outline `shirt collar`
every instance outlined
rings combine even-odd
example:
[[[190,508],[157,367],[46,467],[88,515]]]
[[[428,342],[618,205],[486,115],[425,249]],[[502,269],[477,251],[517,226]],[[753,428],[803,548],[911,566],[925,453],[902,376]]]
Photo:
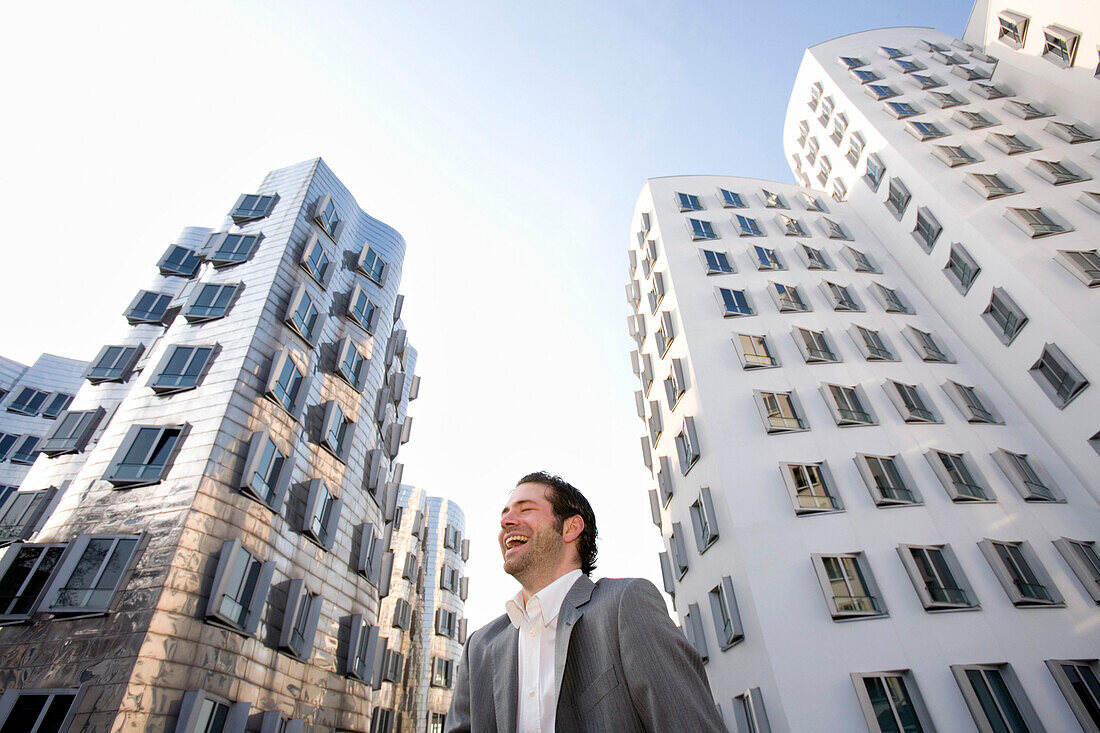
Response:
[[[541,617],[544,625],[549,626],[557,617],[565,598],[569,591],[582,574],[581,569],[575,569],[564,574],[532,596],[527,603],[528,608],[537,599]],[[513,626],[520,628],[524,622],[530,620],[522,599],[522,591],[506,602],[506,612]]]

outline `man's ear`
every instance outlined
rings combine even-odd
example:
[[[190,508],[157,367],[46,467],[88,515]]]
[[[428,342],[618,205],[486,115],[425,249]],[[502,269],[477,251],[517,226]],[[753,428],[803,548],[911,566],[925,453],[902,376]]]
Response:
[[[563,529],[563,538],[565,542],[572,542],[577,540],[583,532],[584,528],[584,520],[578,515],[574,515],[565,521]]]

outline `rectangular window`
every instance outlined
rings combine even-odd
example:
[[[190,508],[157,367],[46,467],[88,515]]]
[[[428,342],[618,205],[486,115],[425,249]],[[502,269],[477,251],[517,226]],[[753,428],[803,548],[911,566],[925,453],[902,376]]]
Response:
[[[385,278],[387,270],[387,264],[372,247],[368,245],[364,245],[359,257],[357,265],[357,270],[366,276],[375,283],[380,286],[385,285]]]
[[[952,119],[968,129],[981,129],[999,124],[998,120],[988,113],[975,112],[964,110],[959,110],[952,115]]]
[[[784,215],[778,215],[777,219],[786,236],[799,236],[804,237],[809,236],[797,219]]]
[[[1080,35],[1057,25],[1050,25],[1043,28],[1044,42],[1042,56],[1063,68],[1068,68],[1074,64],[1077,49],[1080,39]]]
[[[0,560],[0,623],[26,620],[35,612],[44,594],[45,589],[65,550],[65,544],[24,544],[18,542],[9,546]]]
[[[763,236],[763,231],[755,219],[739,215],[735,215],[735,226],[738,230],[739,236]]]
[[[920,110],[911,103],[903,102],[886,102],[887,111],[899,119],[920,114]]]
[[[952,243],[949,257],[944,269],[945,274],[959,292],[965,295],[981,271],[981,267],[960,243]]]
[[[931,251],[942,232],[942,227],[936,218],[927,208],[922,207],[918,209],[916,223],[913,233],[914,238],[919,242],[926,252]]]
[[[971,91],[980,97],[991,100],[1010,96],[1012,92],[1006,87],[996,84],[986,84],[979,81],[974,81],[969,87]]]
[[[6,460],[9,454],[21,436],[16,434],[0,433],[0,461]]]
[[[966,179],[970,186],[988,199],[1019,193],[1020,189],[1004,177],[996,174],[985,174],[969,173]]]
[[[780,260],[775,250],[766,248],[761,246],[754,246],[753,251],[757,264],[758,270],[781,270],[786,269]]]
[[[1079,251],[1059,250],[1056,260],[1061,264],[1072,274],[1088,287],[1095,287],[1100,284],[1100,256],[1097,249],[1085,251]]]
[[[432,669],[431,686],[450,689],[452,685],[453,660],[433,657],[432,662]]]
[[[324,414],[319,444],[337,458],[342,461],[346,461],[351,445],[355,428],[355,423],[347,418],[337,401],[330,401],[324,404]]]
[[[215,268],[227,267],[247,261],[258,246],[263,237],[262,234],[219,233],[211,235],[206,245],[209,253],[208,258]]]
[[[54,394],[43,409],[41,413],[42,417],[53,420],[57,418],[64,410],[66,410],[73,400],[74,395],[60,392]]]
[[[326,287],[335,268],[321,240],[316,234],[311,234],[306,244],[300,264],[305,271],[322,287]]]
[[[1082,391],[1089,385],[1088,381],[1057,345],[1046,343],[1040,357],[1030,369],[1030,373],[1040,387],[1060,410],[1067,405]]]
[[[952,108],[967,103],[968,100],[953,92],[939,92],[931,91],[929,97],[939,108]]]
[[[843,226],[836,222],[826,217],[822,217],[819,221],[819,226],[824,234],[831,239],[851,240],[851,238],[847,233]]]
[[[745,208],[745,204],[741,196],[738,194],[725,189],[719,188],[719,194],[724,207],[729,208]]]
[[[893,361],[898,360],[880,332],[856,325],[851,332],[857,345],[863,353],[866,360],[871,361]]]
[[[845,246],[843,252],[853,270],[857,272],[863,272],[878,273],[879,270],[866,253],[849,246]]]
[[[104,478],[118,488],[123,488],[148,485],[157,483],[165,478],[184,434],[186,426],[179,425],[169,426],[154,426],[132,425],[108,466]]]
[[[264,218],[270,215],[279,197],[275,195],[242,194],[234,205],[229,215],[237,226]]]
[[[207,620],[224,625],[251,636],[258,628],[260,617],[268,592],[274,570],[274,563],[262,561],[242,546],[240,540],[228,540],[223,543],[219,556],[212,589],[205,611]]]
[[[866,92],[875,99],[880,101],[893,98],[899,94],[894,88],[889,85],[879,84],[868,84],[865,88]]]
[[[55,689],[22,689],[10,686],[0,697],[0,730],[4,733],[60,733],[68,730],[76,711],[78,699],[82,696],[81,688]]]
[[[862,84],[867,84],[871,82],[877,81],[882,79],[882,76],[873,70],[863,69],[853,69],[851,72],[855,79]]]
[[[349,337],[345,337],[339,344],[336,363],[336,374],[359,392],[363,389],[368,365],[368,361],[359,350],[355,342]]]
[[[841,56],[838,61],[847,68],[850,69],[855,69],[866,65],[866,62],[862,58],[856,57],[849,57]]]
[[[949,547],[945,545],[919,546],[912,545],[899,545],[898,552],[925,609],[930,612],[974,609],[978,607],[972,591],[962,575],[962,571]]]
[[[992,454],[995,461],[1024,500],[1036,502],[1064,501],[1053,480],[1037,460],[1028,455],[999,449]]]
[[[49,457],[82,452],[105,414],[104,408],[100,407],[93,410],[81,411],[72,411],[65,413],[45,439],[41,446],[41,450]],[[0,460],[6,451],[2,447],[4,438],[0,437]]]
[[[830,139],[838,146],[839,146],[848,126],[846,117],[842,112],[834,118],[834,127],[833,131],[830,135]]]
[[[805,515],[839,511],[843,508],[835,491],[832,487],[827,469],[822,462],[805,464],[797,463],[785,463],[780,466],[784,481],[788,490],[796,515]]]
[[[46,592],[44,609],[50,612],[61,614],[107,613],[115,593],[120,589],[138,548],[141,537],[137,535],[80,535],[73,542],[63,558],[55,576]]]
[[[886,609],[878,595],[877,590],[861,552],[836,555],[813,555],[812,559],[816,570],[832,616],[834,620],[840,621],[886,615]]]
[[[792,286],[771,282],[769,285],[769,290],[776,302],[779,312],[802,312],[811,311],[810,307],[800,294],[796,286]]]
[[[693,211],[705,210],[697,195],[681,193],[676,193],[679,208],[680,212]]]
[[[731,578],[725,575],[719,584],[710,590],[708,595],[717,639],[722,650],[728,649],[744,639],[744,634]]]
[[[831,346],[824,331],[815,331],[796,327],[792,333],[797,345],[802,353],[806,363],[816,363],[837,362],[842,361]]]
[[[144,350],[144,345],[139,344],[135,346],[112,345],[104,347],[93,361],[84,377],[92,384],[99,384],[105,382],[123,382],[128,379]]]
[[[1070,231],[1074,229],[1055,215],[1053,211],[1040,208],[1031,209],[1010,207],[1005,210],[1005,216],[1026,234],[1032,238],[1038,238]]]
[[[176,276],[190,278],[194,276],[202,260],[196,251],[173,243],[158,262],[158,268],[161,275],[166,276]]]
[[[693,417],[685,417],[683,427],[675,440],[681,475],[686,475],[698,460],[700,456],[700,448]]]
[[[882,456],[857,454],[855,461],[858,469],[876,505],[884,507],[889,506],[921,504],[920,498],[911,487],[913,484],[898,456]]]
[[[956,146],[938,145],[933,147],[933,154],[950,167],[956,167],[970,164],[982,160],[966,146]]]
[[[34,417],[38,415],[50,394],[50,392],[40,390],[30,387],[23,387],[16,397],[9,404],[7,411],[18,414]]]
[[[1075,124],[1064,123],[1053,121],[1048,123],[1044,128],[1045,131],[1063,140],[1072,144],[1095,141],[1097,138],[1094,132],[1090,129],[1079,123]]]
[[[957,454],[932,449],[925,454],[934,471],[952,500],[959,503],[976,502],[991,502],[996,500],[989,491],[979,473],[972,466],[972,462],[967,454]]]
[[[671,365],[669,376],[664,380],[664,384],[668,406],[670,411],[674,410],[680,398],[685,394],[687,387],[687,382],[684,364],[681,359],[673,359]]]
[[[816,138],[810,137],[807,142],[807,150],[806,157],[809,164],[813,165],[816,161],[820,146]]]
[[[947,351],[930,332],[926,332],[908,325],[902,332],[918,356],[925,362],[950,363],[954,361]]]
[[[998,15],[998,40],[1013,48],[1018,50],[1024,45],[1029,21],[1028,17],[1009,11],[1000,11]]]
[[[454,638],[456,632],[457,616],[455,612],[440,608],[436,612],[436,623],[435,630],[437,634],[450,638]]]
[[[999,424],[1003,422],[990,405],[989,401],[980,393],[976,387],[960,384],[949,380],[942,385],[944,390],[963,416],[970,423],[982,423]]]
[[[292,461],[278,447],[268,430],[263,430],[252,434],[250,441],[240,486],[243,492],[252,496],[277,512],[281,506],[292,474]]]
[[[837,425],[841,427],[871,425],[877,424],[875,417],[865,405],[866,401],[862,394],[861,388],[857,386],[846,386],[831,384],[823,385],[822,390]]]
[[[313,219],[329,237],[335,241],[339,239],[343,229],[343,223],[340,219],[334,200],[330,194],[324,194],[315,201],[313,208]]]
[[[862,135],[858,132],[852,134],[849,140],[849,147],[848,151],[845,155],[846,160],[854,167],[858,163],[865,145]]]
[[[931,407],[931,403],[921,387],[891,380],[887,380],[886,388],[887,393],[906,423],[937,423],[942,421]]]
[[[803,243],[798,245],[797,249],[808,269],[815,270],[831,270],[835,269],[831,264],[825,253],[821,250]]]
[[[734,728],[735,733],[771,733],[771,728],[765,711],[763,697],[759,687],[754,687],[733,698]]]
[[[877,191],[885,172],[885,166],[876,154],[872,154],[867,157],[864,179],[872,190]]]
[[[1064,537],[1053,542],[1083,586],[1085,591],[1096,603],[1100,605],[1100,556],[1097,552],[1096,542],[1075,540]]]
[[[1028,731],[1043,730],[1042,726],[1009,664],[994,665],[951,665],[951,670],[959,686],[971,715],[980,730],[1003,731],[1014,733],[1024,733]]]
[[[149,385],[157,394],[170,394],[196,388],[209,367],[217,348],[212,346],[193,346],[174,345],[169,350]]]
[[[651,446],[656,447],[663,432],[663,428],[659,402],[655,401],[650,401],[649,406],[649,417],[647,421]]]
[[[279,648],[297,659],[307,661],[311,655],[322,604],[322,597],[310,592],[302,579],[292,579],[288,587],[279,642]]]
[[[191,323],[204,322],[221,318],[225,316],[242,287],[239,283],[228,284],[204,283],[193,294],[184,310],[184,318]]]
[[[912,310],[899,294],[897,290],[886,287],[879,283],[872,283],[872,289],[877,295],[885,311],[889,313],[898,313],[913,314]]]
[[[791,392],[768,392],[756,391],[754,394],[768,433],[780,433],[805,430],[809,428],[800,416],[800,412]]]
[[[947,132],[936,124],[931,122],[909,121],[906,126],[906,131],[921,141],[943,137],[947,135]]]
[[[911,195],[906,186],[896,177],[891,179],[888,188],[887,197],[885,203],[886,207],[894,214],[895,218],[900,219],[904,214],[908,206],[911,199]]]
[[[766,336],[762,335],[738,334],[734,337],[734,343],[737,348],[744,369],[778,366],[778,359],[772,354],[768,345]]]
[[[704,239],[706,240],[719,238],[714,231],[711,221],[700,220],[692,218],[687,219],[691,230],[692,238],[696,240]]]
[[[864,310],[863,308],[851,293],[849,287],[826,281],[822,284],[833,303],[834,310],[839,311],[848,311],[855,312]]]
[[[27,465],[32,465],[36,459],[39,453],[38,445],[41,439],[40,436],[28,435],[22,436],[22,440],[16,446],[8,459],[13,463]]]
[[[728,288],[719,288],[717,289],[724,316],[728,317],[735,316],[754,315],[754,311],[749,303],[746,295],[743,290],[736,290]]]
[[[191,690],[184,693],[175,733],[239,733],[244,732],[251,706],[248,702],[232,702],[209,694],[200,690]]]
[[[1013,135],[1001,133],[993,133],[987,138],[989,143],[1003,152],[1010,155],[1037,150],[1038,146],[1033,143],[1022,135],[1018,134]]]
[[[265,394],[286,410],[291,416],[296,417],[300,409],[307,391],[305,371],[299,367],[297,360],[288,349],[284,349],[273,356],[267,384],[265,390]]]
[[[8,494],[0,510],[0,541],[25,539],[35,532],[41,519],[52,502],[57,492],[56,488],[51,488],[35,491],[17,491]]]
[[[663,357],[668,351],[675,338],[676,332],[674,326],[672,312],[666,311],[661,314],[660,323],[654,333],[654,337],[659,356]]]
[[[1046,660],[1046,664],[1082,727],[1083,730],[1100,730],[1100,683],[1097,672],[1100,665],[1097,659],[1079,660]]]
[[[314,343],[324,319],[317,304],[306,288],[304,283],[299,283],[296,288],[291,298],[284,321],[310,345]]]
[[[689,507],[690,514],[698,551],[702,553],[710,547],[719,536],[717,522],[710,489],[705,487],[700,490],[699,498]]]
[[[886,672],[866,673],[852,673],[852,677],[868,729],[872,733],[921,733],[934,729],[911,674],[908,670]]]
[[[377,307],[369,298],[363,288],[357,285],[353,289],[349,297],[348,314],[352,320],[360,326],[369,334],[374,334],[377,318]]]
[[[727,253],[708,250],[700,250],[703,254],[707,275],[731,273],[735,271],[728,259]]]

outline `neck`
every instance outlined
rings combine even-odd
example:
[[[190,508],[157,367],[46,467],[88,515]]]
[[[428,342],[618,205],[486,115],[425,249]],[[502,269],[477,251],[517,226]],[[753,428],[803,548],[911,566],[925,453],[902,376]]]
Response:
[[[534,595],[561,577],[575,569],[580,569],[580,565],[570,565],[536,575],[517,578],[521,583],[521,589],[520,594],[525,606],[529,599]]]

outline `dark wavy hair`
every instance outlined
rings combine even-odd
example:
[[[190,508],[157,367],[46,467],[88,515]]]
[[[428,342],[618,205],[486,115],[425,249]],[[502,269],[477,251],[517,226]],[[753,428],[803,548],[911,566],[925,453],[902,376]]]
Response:
[[[582,572],[588,577],[596,567],[597,547],[597,528],[594,513],[590,504],[581,492],[562,478],[544,471],[538,471],[526,475],[519,480],[516,485],[530,483],[542,485],[548,489],[546,496],[551,505],[555,518],[559,524],[558,531],[562,532],[565,520],[575,516],[580,516],[585,524],[578,542],[578,550]]]

